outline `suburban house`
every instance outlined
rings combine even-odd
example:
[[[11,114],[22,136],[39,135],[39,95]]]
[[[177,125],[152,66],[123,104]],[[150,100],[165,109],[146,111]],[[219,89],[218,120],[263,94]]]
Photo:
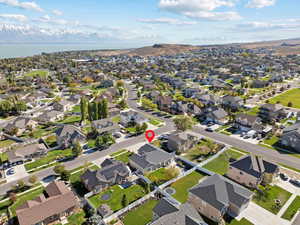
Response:
[[[131,172],[127,165],[120,161],[119,161],[112,159],[106,159],[101,165],[101,169],[95,170],[97,171],[92,171],[89,169],[84,172],[81,177],[81,181],[82,181],[87,190],[92,191],[95,193],[98,193],[107,188],[113,185],[120,184],[127,182],[127,178],[130,176]]]
[[[220,101],[219,97],[211,94],[203,94],[199,96],[198,95],[198,100],[202,103],[207,106],[208,105],[217,105]]]
[[[74,105],[72,102],[62,99],[62,100],[58,102],[54,102],[52,106],[54,110],[55,110],[59,111],[64,112],[72,110],[72,109]]]
[[[173,100],[171,96],[163,96],[161,95],[156,98],[156,103],[158,106],[158,108],[159,110],[169,112],[170,110],[170,108],[172,104]]]
[[[78,142],[81,144],[82,144],[86,141],[86,137],[80,130],[80,129],[72,125],[62,125],[55,131],[57,142],[58,145],[63,147],[66,148],[71,146],[75,143]]]
[[[114,133],[119,131],[120,129],[119,125],[117,123],[113,122],[111,118],[106,118],[108,119],[104,119],[92,121],[92,128],[94,128],[99,134],[108,133]]]
[[[175,203],[167,198],[162,198],[158,203],[153,209],[153,217],[152,222],[149,223],[149,225],[176,225],[174,224],[181,225],[207,225],[197,211],[192,205],[188,203],[182,204]]]
[[[174,133],[169,136],[167,145],[169,150],[176,152],[184,152],[194,147],[199,141],[198,137],[195,136],[187,132],[183,132],[179,133]]]
[[[258,116],[264,121],[270,122],[271,121],[277,121],[286,117],[287,114],[283,106],[279,104],[271,104],[267,103],[263,105],[262,105],[259,110],[260,110]]]
[[[274,177],[278,175],[279,169],[277,165],[267,161],[258,156],[251,155],[247,155],[236,161],[231,163],[227,172],[225,175],[236,182],[251,188],[255,188],[262,183],[271,183]]]
[[[244,114],[242,113],[243,114],[238,114],[235,119],[235,121],[233,127],[237,129],[242,132],[247,132],[251,130],[253,130],[258,131],[258,132],[263,130],[263,126],[261,120],[262,119],[258,117],[253,115]]]
[[[125,127],[128,127],[133,126],[137,124],[142,125],[144,123],[148,122],[148,118],[147,118],[141,114],[137,112],[132,110],[127,110],[129,111],[124,111],[120,113],[120,124]]]
[[[282,135],[280,139],[280,143],[283,145],[287,147],[289,147],[299,152],[300,152],[300,124],[299,122],[291,126],[286,127],[283,131]]]
[[[243,102],[242,98],[238,97],[240,96],[235,96],[227,95],[223,97],[222,98],[222,105],[225,107],[232,108],[230,109],[236,110],[240,108],[241,106],[242,108]]]
[[[228,113],[222,108],[218,108],[216,109],[212,109],[212,110],[207,112],[206,115],[206,121],[215,123],[216,124],[222,125],[226,124],[229,120],[228,117]]]
[[[39,116],[38,116],[37,120],[40,122],[45,123],[50,122],[54,122],[60,120],[62,120],[64,117],[64,113],[60,111],[53,110],[44,112]]]
[[[24,162],[24,161],[36,158],[38,158],[46,154],[47,153],[47,149],[45,145],[36,143],[37,144],[32,144],[16,148],[17,149],[13,149],[7,152],[8,157],[8,161],[11,163],[18,162]]]
[[[253,193],[247,189],[220,175],[216,174],[206,178],[199,184],[193,187],[189,191],[188,202],[194,206],[198,211],[200,213],[210,219],[216,222],[222,221],[222,217],[226,214],[234,217],[240,214],[249,204],[253,195]]]
[[[141,172],[145,173],[153,171],[162,167],[166,167],[171,164],[174,160],[174,154],[172,153],[168,153],[157,147],[153,145],[149,144],[144,145],[138,149],[138,154],[132,154],[129,158],[129,165],[134,168]]]
[[[268,81],[260,80],[253,80],[252,84],[251,82],[251,87],[254,88],[263,88],[268,86],[269,84],[269,82]]]
[[[14,134],[17,136],[24,134],[22,133],[28,130],[33,129],[37,126],[38,123],[36,121],[32,120],[29,118],[20,116],[11,122],[8,123],[3,129],[3,131],[9,134]]]
[[[60,222],[65,219],[69,216],[74,212],[79,209],[79,202],[74,194],[63,182],[59,181],[54,181],[47,186],[42,194],[33,200],[29,200],[27,201],[16,209],[16,214],[20,225],[55,224]]]

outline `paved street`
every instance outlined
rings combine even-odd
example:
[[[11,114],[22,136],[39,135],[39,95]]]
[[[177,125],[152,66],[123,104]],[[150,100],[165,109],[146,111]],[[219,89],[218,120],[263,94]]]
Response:
[[[203,129],[199,127],[195,127],[194,126],[193,131],[222,143],[230,145],[258,155],[260,155],[266,158],[267,159],[277,163],[281,163],[295,168],[300,169],[300,158],[297,158],[292,156],[287,153],[281,153],[277,151],[257,145],[253,144],[222,134],[214,132],[207,132]]]

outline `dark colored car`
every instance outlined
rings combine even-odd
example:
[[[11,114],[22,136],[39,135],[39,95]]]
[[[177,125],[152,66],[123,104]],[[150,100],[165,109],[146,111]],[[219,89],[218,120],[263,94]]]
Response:
[[[280,173],[280,178],[285,181],[287,181],[289,178],[286,174],[282,173]]]
[[[291,183],[296,186],[299,187],[300,187],[300,181],[296,180],[294,180],[290,179],[290,183]]]
[[[213,129],[209,127],[204,130],[208,132],[213,132]]]

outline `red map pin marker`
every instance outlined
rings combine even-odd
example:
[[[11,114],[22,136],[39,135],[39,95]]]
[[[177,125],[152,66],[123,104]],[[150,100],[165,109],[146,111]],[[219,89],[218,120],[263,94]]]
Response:
[[[152,130],[148,130],[145,132],[145,136],[149,143],[153,142],[152,141],[155,137],[155,132]]]

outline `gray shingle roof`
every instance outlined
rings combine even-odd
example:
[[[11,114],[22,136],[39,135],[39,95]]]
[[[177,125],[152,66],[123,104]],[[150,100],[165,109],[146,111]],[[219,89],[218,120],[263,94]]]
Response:
[[[248,201],[251,197],[253,193],[247,189],[221,176],[216,174],[207,178],[202,182],[188,191],[197,196],[214,207],[219,210],[223,210],[223,207],[228,207],[230,203],[232,203],[239,207],[243,205],[245,201]]]

